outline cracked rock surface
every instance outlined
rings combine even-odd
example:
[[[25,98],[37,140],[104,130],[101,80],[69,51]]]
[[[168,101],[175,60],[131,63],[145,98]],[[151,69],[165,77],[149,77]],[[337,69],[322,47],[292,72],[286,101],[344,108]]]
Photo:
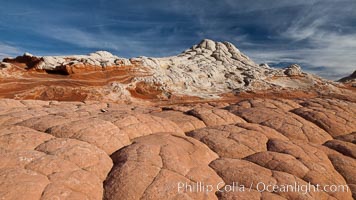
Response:
[[[281,199],[350,200],[356,197],[355,114],[354,109],[356,104],[351,101],[322,98],[296,99],[280,99],[255,98],[234,102],[224,103],[220,102],[168,105],[127,105],[92,101],[74,102],[0,99],[0,199],[104,199],[108,200],[165,199],[245,199],[268,200]],[[309,191],[305,193],[289,191],[260,191],[258,186],[261,182],[265,184],[280,185],[300,184],[348,186],[348,191]],[[215,185],[213,189],[207,192],[201,188],[200,192],[189,191],[189,187],[200,183]],[[235,183],[247,189],[243,192],[228,191],[229,186]]]
[[[106,181],[105,194],[105,199],[205,199],[216,199],[214,191],[208,194],[202,193],[190,193],[183,190],[177,193],[177,183],[193,183],[197,180],[214,185],[222,181],[215,171],[208,166],[211,161],[215,160],[218,156],[204,145],[191,138],[167,134],[156,134],[135,139],[134,143],[123,149],[115,153],[111,156],[115,164]]]
[[[321,144],[333,138],[325,131],[312,122],[308,121],[303,118],[288,111],[269,106],[270,102],[266,101],[265,103],[254,104],[254,100],[250,100],[252,107],[248,108],[244,108],[239,106],[239,104],[231,106],[228,109],[232,112],[248,121],[248,122],[261,124],[261,125],[270,127],[280,132],[287,137],[291,139]],[[244,104],[244,102],[241,103]]]

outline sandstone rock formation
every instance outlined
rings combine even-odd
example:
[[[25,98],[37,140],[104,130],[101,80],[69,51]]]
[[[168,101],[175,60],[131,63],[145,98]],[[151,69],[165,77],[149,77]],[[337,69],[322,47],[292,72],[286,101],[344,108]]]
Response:
[[[301,67],[299,65],[293,64],[295,65],[292,65],[286,68],[284,72],[286,75],[291,76],[301,76],[302,74]]]
[[[172,199],[337,199],[351,199],[355,194],[355,168],[356,164],[355,151],[355,112],[351,112],[356,103],[348,101],[316,98],[308,99],[262,99],[257,98],[233,103],[200,103],[162,106],[130,105],[96,102],[70,102],[0,99],[0,154],[2,158],[0,165],[0,196],[6,199],[19,199],[31,197],[30,199]],[[334,185],[348,187],[343,191],[308,191],[304,192],[282,191],[260,191],[261,183],[276,185],[291,185],[295,183],[302,185]],[[200,183],[214,186],[212,190],[190,191],[189,187],[195,186]],[[248,188],[243,192],[231,191],[231,184],[238,184],[239,188]],[[332,122],[332,127],[323,125]],[[332,118],[326,115],[332,115],[335,119],[329,122]],[[311,114],[315,112],[328,114]]]
[[[341,200],[356,199],[356,91],[348,85],[325,80],[302,71],[300,66],[292,65],[284,69],[274,69],[265,64],[257,65],[230,43],[204,40],[176,56],[161,58],[142,57],[126,59],[101,51],[84,56],[34,56],[28,53],[13,59],[7,58],[0,65],[0,199],[36,199],[47,200],[72,199],[109,200],[168,199],[216,199],[233,200],[237,199],[276,200],[280,199]]]
[[[281,109],[270,108],[261,104],[256,104],[255,107],[247,108],[242,108],[238,105],[229,106],[229,110],[247,120],[248,122],[255,123],[270,127],[280,132],[287,137],[291,139],[321,144],[327,141],[333,139],[328,133],[321,129],[316,125],[290,112],[281,110]],[[253,105],[254,100],[251,100]]]
[[[182,136],[175,136],[168,134],[156,134],[136,139],[133,144],[115,153],[111,156],[115,164],[106,181],[105,194],[104,199],[190,199],[216,199],[215,194],[216,189],[209,193],[194,192],[184,191],[184,189],[179,189],[178,183],[193,183],[199,180],[208,184],[217,184],[223,180],[207,165],[218,156],[204,145],[193,139]]]
[[[248,57],[242,53],[232,44],[228,42],[217,42],[206,39],[176,56],[157,58],[152,58],[143,56],[129,59],[119,57],[105,51],[100,51],[86,55],[58,56],[45,56],[41,57],[28,54],[14,58],[4,58],[0,70],[1,84],[7,85],[12,84],[9,88],[0,89],[0,97],[23,99],[58,100],[98,100],[132,102],[136,99],[155,99],[164,100],[177,98],[220,98],[227,94],[234,94],[244,92],[253,92],[271,90],[277,92],[284,93],[283,89],[295,90],[307,93],[333,93],[347,97],[350,91],[338,84],[304,72],[299,65],[292,65],[284,69],[272,68],[266,65],[259,65],[255,63]]]
[[[308,120],[313,122],[325,130],[334,137],[351,133],[356,128],[356,124],[352,122],[356,119],[355,118],[354,113],[356,112],[356,108],[353,103],[350,103],[346,101],[336,100],[326,99],[328,100],[318,99],[313,100],[302,103],[303,107],[292,110],[292,112],[297,114]]]

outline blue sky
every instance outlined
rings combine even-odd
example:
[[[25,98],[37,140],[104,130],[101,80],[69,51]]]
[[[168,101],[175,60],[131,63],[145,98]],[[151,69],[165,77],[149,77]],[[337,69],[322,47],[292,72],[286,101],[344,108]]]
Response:
[[[230,41],[257,63],[268,63],[272,66],[283,66],[293,63],[299,63],[305,70],[330,79],[335,79],[350,74],[356,69],[356,0],[244,0],[96,0],[2,0],[0,10],[0,57],[13,56],[29,52],[36,55],[86,54],[98,50],[107,50],[121,57],[151,56],[158,57],[174,55],[179,53],[205,38],[222,41]]]

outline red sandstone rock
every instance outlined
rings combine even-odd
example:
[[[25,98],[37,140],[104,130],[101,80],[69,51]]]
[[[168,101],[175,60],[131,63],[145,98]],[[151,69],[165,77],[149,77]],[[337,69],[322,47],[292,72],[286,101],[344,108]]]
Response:
[[[200,119],[208,126],[225,125],[244,122],[246,121],[237,116],[225,110],[221,109],[198,108],[196,108],[192,110],[187,112],[187,113],[196,117]]]
[[[356,144],[351,143],[343,141],[337,140],[333,140],[326,142],[324,145],[337,151],[347,156],[349,156],[356,159]]]
[[[28,199],[29,195],[35,199],[100,199],[104,198],[109,199],[165,199],[169,198],[186,199],[339,199],[352,199],[351,195],[355,193],[355,182],[354,133],[351,123],[355,123],[354,113],[341,110],[355,103],[336,100],[276,100],[256,99],[229,104],[208,103],[160,107],[145,105],[135,105],[125,106],[112,103],[88,102],[27,101],[0,100],[0,129],[0,196],[11,199]],[[263,181],[278,184],[291,184],[296,181],[300,183],[347,185],[351,190],[347,192],[328,193],[322,192],[311,192],[306,195],[291,192],[259,193],[255,188],[248,192],[218,192],[202,193],[176,192],[178,182],[196,183],[198,180],[215,184],[222,182],[221,187],[237,181],[246,186],[252,182]],[[317,121],[331,120],[325,117],[302,118],[295,114],[297,110],[302,110],[307,108],[314,112],[335,112],[335,126],[347,117],[346,129],[330,129],[320,126]],[[328,135],[329,131],[333,132],[334,140]],[[244,117],[246,121],[232,114]]]
[[[283,185],[294,184],[296,181],[300,184],[308,184],[300,179],[287,173],[269,170],[247,161],[236,159],[219,159],[211,162],[211,167],[215,169],[218,173],[222,177],[226,184],[231,184],[236,181],[240,184],[249,189],[250,188],[257,190],[263,190],[264,186],[262,185]],[[296,192],[285,191],[281,192],[275,192],[279,195],[287,199],[327,199],[329,198],[327,194],[320,192],[321,193],[313,192],[303,194]]]
[[[62,125],[58,125],[48,129],[47,132],[54,136],[62,138],[71,138],[76,139],[87,142],[96,146],[101,149],[103,149],[106,153],[110,154],[119,149],[129,144],[130,144],[129,137],[115,125],[107,121],[102,120],[93,118],[89,118],[91,119],[80,120],[67,123]]]
[[[288,154],[294,157],[309,169],[308,173],[305,176],[301,177],[304,181],[311,182],[312,184],[329,185],[346,185],[346,181],[335,169],[332,163],[329,159],[327,155],[317,147],[314,147],[316,144],[311,145],[298,142],[294,143],[290,141],[282,141],[273,139],[268,142],[267,146],[269,151],[271,151]],[[351,195],[349,190],[349,192],[341,192],[335,193],[329,192],[328,194],[336,198],[346,199],[350,199]]]
[[[339,136],[334,139],[336,139],[348,142],[355,144],[356,144],[356,132],[351,133],[346,135]]]
[[[36,200],[40,199],[43,191],[49,182],[50,182],[46,176],[36,172],[30,170],[20,169],[6,169],[0,169],[0,195],[2,199],[24,199],[24,198],[32,200]]]
[[[153,115],[163,118],[167,119],[175,123],[185,132],[187,132],[202,128],[206,127],[206,126],[203,121],[202,121],[195,117],[188,115],[185,114],[181,112],[175,111],[165,111],[161,112],[153,113]]]
[[[246,160],[253,162],[261,166],[272,170],[281,171],[291,174],[298,177],[304,177],[309,171],[309,169],[301,162],[294,157],[290,155],[281,153],[267,151],[254,154],[250,156],[246,157]]]
[[[266,145],[268,138],[263,132],[252,130],[246,129],[237,125],[225,125],[227,126],[206,127],[208,128],[200,129],[189,133],[187,135],[199,140],[204,143],[221,157],[232,158],[242,158],[258,152],[266,151],[267,149]],[[268,136],[268,131],[266,133]]]
[[[292,113],[284,111],[280,109],[261,107],[241,108],[237,105],[235,106],[231,106],[229,109],[249,122],[256,123],[273,128],[280,132],[287,137],[292,140],[296,140],[321,144],[332,138],[328,133],[314,124]]]
[[[136,139],[133,144],[119,151],[112,155],[115,165],[105,182],[105,199],[178,199],[182,198],[203,199],[216,199],[214,192],[206,193],[184,191],[178,192],[178,183],[184,183],[194,184],[198,179],[205,183],[216,184],[222,181],[208,165],[213,160],[217,158],[217,155],[211,151],[204,145],[193,139],[183,136],[177,136],[166,134],[154,134]]]
[[[91,172],[96,175],[99,179],[104,180],[108,172],[112,166],[112,162],[104,151],[95,147],[95,146],[89,144],[85,142],[80,141],[71,139],[54,139],[39,145],[35,150],[40,151],[50,155],[53,155],[60,158],[71,162],[75,164],[82,169]]]
[[[331,135],[335,137],[348,134],[356,130],[356,124],[354,123],[356,119],[355,112],[356,114],[356,105],[350,102],[338,100],[332,100],[315,99],[302,103],[303,107],[293,110],[293,112],[303,117],[308,120],[313,122],[325,130]]]

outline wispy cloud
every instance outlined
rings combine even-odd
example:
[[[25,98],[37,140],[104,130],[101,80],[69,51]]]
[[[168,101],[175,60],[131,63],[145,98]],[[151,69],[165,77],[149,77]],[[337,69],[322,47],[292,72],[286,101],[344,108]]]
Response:
[[[106,37],[101,37],[96,34],[88,32],[83,31],[77,28],[67,27],[56,27],[49,25],[48,25],[43,27],[46,31],[39,30],[38,33],[46,37],[52,38],[60,41],[76,45],[80,47],[93,48],[99,48],[99,47],[103,48],[116,50],[117,46],[111,42],[113,42],[113,37],[110,35],[106,35]]]
[[[0,60],[1,60],[6,57],[15,56],[19,54],[20,52],[21,54],[21,50],[20,50],[16,47],[3,43],[0,42]]]
[[[273,37],[284,42],[278,45],[264,45],[264,48],[256,48],[252,47],[247,49],[253,58],[259,62],[276,63],[301,63],[306,69],[306,70],[331,79],[336,79],[349,74],[356,69],[356,35],[356,30],[354,26],[351,31],[345,32],[345,26],[350,26],[345,19],[352,17],[356,20],[356,14],[351,11],[350,7],[356,8],[355,4],[348,4],[351,2],[343,0],[337,4],[332,2],[324,3],[316,3],[311,6],[305,8],[299,15],[295,16],[294,20],[282,31],[277,32]],[[343,14],[339,13],[343,10]]]
[[[309,45],[305,47],[301,47],[296,49],[289,49],[288,46],[284,49],[276,49],[267,47],[260,49],[253,49],[247,50],[247,53],[258,62],[271,63],[298,63],[303,65],[307,71],[312,72],[330,79],[336,79],[349,74],[356,69],[356,34],[348,34],[328,33],[317,28],[310,30],[310,27],[307,29],[313,33],[303,39],[309,41]],[[296,41],[301,40],[293,36]],[[301,33],[305,33],[305,30],[300,30]],[[288,45],[294,45],[292,43]]]
[[[121,56],[129,57],[143,55],[156,57],[173,55],[178,53],[204,38],[230,41],[252,58],[258,62],[283,63],[300,63],[308,70],[323,76],[330,78],[350,73],[355,69],[356,29],[356,0],[300,0],[296,1],[276,0],[223,0],[219,1],[207,0],[194,0],[190,1],[172,0],[168,1],[162,0],[146,1],[142,0],[132,1],[124,0],[120,1],[94,0],[83,1],[57,0],[50,1],[38,0],[34,3],[18,0],[4,1],[0,9],[0,41],[9,41],[1,45],[15,46],[19,49],[36,53],[53,54],[83,53],[98,50],[108,50]],[[10,49],[3,48],[2,54],[11,54]]]
[[[169,46],[165,46],[161,43],[173,42],[176,38],[174,36],[164,38],[164,40],[155,38],[160,34],[160,28],[150,28],[138,33],[133,33],[129,35],[120,35],[106,29],[105,24],[102,25],[99,32],[92,32],[73,27],[57,27],[50,25],[42,25],[40,29],[36,32],[44,37],[53,39],[79,47],[100,50],[107,50],[119,54],[118,56],[125,56],[129,55],[140,56],[151,56],[155,55],[162,56],[173,55],[183,50],[184,49],[172,48],[176,44]],[[153,44],[150,46],[146,44]],[[46,31],[42,31],[44,28]]]
[[[301,0],[295,1],[275,0],[268,0],[270,1],[262,0],[256,0],[252,1],[248,0],[243,0],[236,2],[236,0],[223,0],[222,2],[226,3],[233,10],[229,12],[236,12],[240,13],[243,12],[258,12],[273,9],[279,9],[287,7],[297,6],[306,5],[311,5],[322,0]]]

